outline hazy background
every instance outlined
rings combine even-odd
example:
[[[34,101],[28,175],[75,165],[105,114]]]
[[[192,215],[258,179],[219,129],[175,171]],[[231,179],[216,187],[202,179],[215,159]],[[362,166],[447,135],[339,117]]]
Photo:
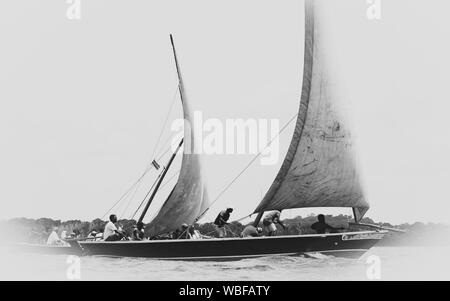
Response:
[[[14,0],[0,2],[0,200],[2,207],[0,219],[19,216],[90,220],[101,216],[142,173],[150,159],[167,112],[172,102],[177,82],[168,34],[173,32],[191,104],[202,111],[205,118],[279,118],[282,126],[298,111],[302,80],[304,15],[303,1],[228,0],[224,1],[150,1],[98,0],[82,1],[81,20],[68,20],[66,16],[67,5],[65,1]],[[368,5],[365,0],[330,1],[330,10],[339,47],[335,50],[346,77],[348,94],[353,106],[352,114],[362,172],[371,208],[367,215],[374,219],[395,223],[421,221],[449,222],[448,180],[450,176],[450,123],[449,112],[450,26],[448,1],[383,0],[381,20],[371,21],[365,16]],[[260,166],[258,160],[214,206],[205,222],[226,206],[235,206],[234,219],[251,213],[273,180],[283,159],[293,131],[292,124],[280,138],[280,162],[273,166]],[[254,157],[249,155],[205,157],[211,200]],[[139,196],[154,178],[154,172],[142,185],[134,200],[114,211],[126,218],[139,204]],[[283,213],[287,217],[314,212],[350,213],[350,209],[315,210],[306,209]],[[152,208],[153,213],[171,188],[168,184]],[[170,119],[181,117],[181,105],[176,102]],[[162,141],[170,136],[167,128]]]

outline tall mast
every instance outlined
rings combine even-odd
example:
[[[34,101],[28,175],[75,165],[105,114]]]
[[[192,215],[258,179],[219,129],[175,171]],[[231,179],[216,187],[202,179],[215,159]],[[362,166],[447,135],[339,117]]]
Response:
[[[170,38],[173,51],[174,58],[175,62],[179,84],[178,84],[180,95],[181,101],[184,102],[183,96],[184,92],[184,89],[181,75],[178,63],[175,46],[174,47],[174,42],[172,34],[170,34]]]
[[[142,221],[146,214],[150,205],[152,202],[165,176],[177,153],[181,147],[183,143],[183,139],[182,139],[174,153],[173,153],[164,170],[159,180],[142,213],[139,219],[139,222],[143,222]],[[170,34],[170,38],[173,51],[174,58],[177,72],[178,80],[179,81],[178,86],[182,103],[183,103],[183,86],[177,57],[175,48],[172,34]]]
[[[166,167],[165,167],[163,172],[155,187],[155,188],[150,197],[138,221],[138,222],[142,222],[149,208],[149,207],[153,200],[161,184],[175,157],[177,153],[181,147],[183,143],[183,139],[182,138],[178,146],[175,151],[172,155],[168,162]]]

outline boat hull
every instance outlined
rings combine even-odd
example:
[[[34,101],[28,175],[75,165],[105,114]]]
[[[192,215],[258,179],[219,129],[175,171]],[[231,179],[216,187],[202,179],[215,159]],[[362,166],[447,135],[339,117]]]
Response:
[[[92,255],[128,257],[140,257],[171,260],[236,260],[245,258],[269,256],[287,256],[317,253],[342,257],[359,258],[379,241],[387,233],[383,231],[365,231],[363,232],[356,232],[316,235],[301,235],[266,237],[244,238],[207,239],[195,240],[156,240],[146,241],[88,242],[79,242],[85,255]]]

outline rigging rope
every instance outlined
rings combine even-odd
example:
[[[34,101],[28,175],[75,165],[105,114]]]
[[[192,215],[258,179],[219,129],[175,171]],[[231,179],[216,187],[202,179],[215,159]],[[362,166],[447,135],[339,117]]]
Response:
[[[138,183],[139,182],[140,182],[143,177],[147,174],[148,170],[146,171],[145,171],[137,181],[123,194],[122,195],[113,205],[111,208],[109,208],[101,218],[103,220],[104,217],[109,213],[125,198]]]
[[[172,148],[171,146],[169,147],[162,153],[158,155],[157,161],[160,161]]]
[[[133,194],[129,198],[129,200],[126,206],[122,212],[120,216],[123,217],[127,211],[135,196],[139,188],[140,184],[141,183],[139,183],[134,190]]]
[[[195,223],[196,222],[201,218],[204,216],[204,215],[219,199],[234,183],[253,163],[272,142],[279,137],[282,133],[293,120],[297,117],[298,113],[296,113],[281,129],[278,134],[267,143],[265,147],[256,154],[244,168],[241,172],[239,172],[237,176],[235,176],[229,184],[222,190],[208,207],[195,219]]]
[[[160,190],[164,188],[164,187],[170,183],[170,181],[174,179],[175,177],[175,176],[179,175],[180,171],[179,171],[175,173],[170,177],[169,178],[160,188]]]
[[[122,215],[123,216],[134,198],[139,187],[141,183],[140,183],[136,186],[138,186],[134,191],[133,195],[130,199],[127,206],[123,212]],[[156,160],[156,161],[160,161],[171,149],[171,147],[168,147]],[[140,204],[138,208],[138,209],[142,206],[142,202],[145,201],[145,197],[144,199]],[[147,168],[150,170],[153,166],[154,168],[153,164]],[[155,182],[150,189],[150,191],[156,183],[157,182]],[[169,177],[169,182],[173,177],[175,175],[171,175],[173,176],[170,178]],[[168,182],[161,187],[162,189]],[[135,214],[133,214],[132,218],[134,218]],[[147,198],[148,194],[148,192],[146,195]],[[159,178],[160,177],[156,178],[159,179]],[[178,172],[177,175],[179,172],[178,170]]]
[[[130,219],[134,219],[135,216],[140,209],[150,193],[154,187],[157,181],[159,180],[160,176],[158,176],[158,177],[147,193],[134,213],[130,218]],[[179,171],[175,173],[160,187],[160,191],[169,183],[170,183],[172,179],[180,173],[180,171]]]
[[[113,205],[110,209],[109,208],[101,218],[103,220],[107,214],[111,212],[133,189],[136,186],[138,186],[135,191],[132,198],[130,199],[130,203],[133,198],[142,180],[149,171],[152,170],[153,165],[151,164],[158,147],[161,138],[166,126],[174,105],[176,98],[176,96],[179,90],[179,83],[176,87],[175,91],[172,98],[172,102],[168,111],[166,115],[166,117],[162,127],[153,151],[152,157],[150,159],[149,163],[147,163],[147,167],[143,173],[127,190]],[[152,188],[154,185],[153,183]]]
[[[163,171],[164,173],[165,166],[154,182],[146,194],[138,207],[134,213],[131,219],[135,218],[134,217],[137,213],[149,195],[158,181],[162,175]]]
[[[247,218],[251,217],[254,213],[252,213],[248,215],[233,221],[234,222],[239,222]]]
[[[169,111],[167,112],[165,120],[162,127],[153,151],[153,153],[150,159],[150,163],[148,164],[151,164],[152,160],[153,160],[155,155],[160,141],[163,133],[166,126],[174,105],[175,104],[176,96],[179,90],[179,85],[177,85],[177,86],[174,93],[172,98],[172,102],[170,106]]]

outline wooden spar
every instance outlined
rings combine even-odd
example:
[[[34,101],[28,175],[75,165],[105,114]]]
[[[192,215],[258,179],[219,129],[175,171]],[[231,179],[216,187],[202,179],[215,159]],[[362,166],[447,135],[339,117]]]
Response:
[[[170,34],[170,38],[173,52],[177,74],[179,83],[178,87],[179,87],[180,96],[182,103],[184,102],[183,95],[184,91],[183,90],[183,86],[182,79],[178,63],[178,61],[175,48],[172,34]]]
[[[255,228],[256,227],[257,227],[264,213],[264,211],[260,211],[262,212],[259,212],[253,224]]]
[[[352,208],[352,212],[354,217],[355,223],[358,223],[359,222],[358,219],[356,212],[356,210],[353,206]]]
[[[163,171],[159,180],[155,187],[155,188],[150,197],[138,221],[138,222],[142,222],[148,210],[150,205],[152,202],[163,180],[173,161],[177,153],[181,147],[183,143],[183,139],[182,138],[178,146],[175,151],[172,155]]]

